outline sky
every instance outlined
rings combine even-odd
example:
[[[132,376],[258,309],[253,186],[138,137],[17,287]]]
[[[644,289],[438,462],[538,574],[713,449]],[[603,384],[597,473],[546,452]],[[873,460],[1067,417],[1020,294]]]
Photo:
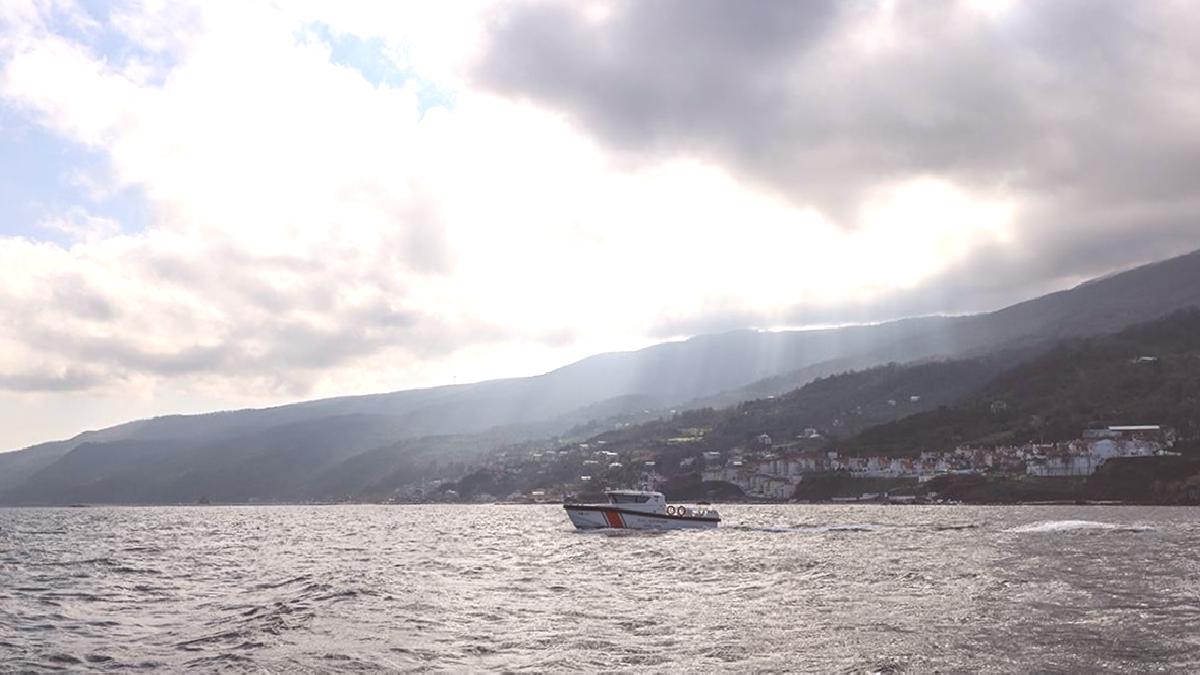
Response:
[[[777,329],[991,310],[1106,273],[1200,248],[1200,9],[1194,2],[1103,0],[654,1],[224,2],[5,0],[0,3],[0,451],[150,415],[272,405],[297,400],[537,374],[591,354],[737,328]]]

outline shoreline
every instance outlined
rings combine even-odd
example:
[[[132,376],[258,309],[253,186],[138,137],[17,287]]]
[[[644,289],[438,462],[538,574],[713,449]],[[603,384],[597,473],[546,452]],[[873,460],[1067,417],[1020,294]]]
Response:
[[[431,506],[477,507],[496,506],[513,507],[560,506],[565,502],[501,502],[485,503],[463,502],[407,502],[399,503],[365,502],[239,502],[208,504],[152,503],[41,504],[0,504],[0,509],[93,509],[116,508],[233,508],[256,507],[339,507],[372,506],[388,507]],[[1018,507],[1045,506],[1109,507],[1116,506],[1145,507],[1170,507],[1197,508],[1200,504],[1133,502],[1113,500],[1053,500],[920,503],[913,502],[853,501],[716,501],[711,503],[715,506],[866,506],[911,507],[1009,506]]]

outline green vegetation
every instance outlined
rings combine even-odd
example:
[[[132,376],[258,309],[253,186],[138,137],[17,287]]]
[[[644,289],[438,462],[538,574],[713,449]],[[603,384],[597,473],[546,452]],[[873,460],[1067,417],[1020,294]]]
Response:
[[[1112,335],[1064,342],[1042,355],[1007,372],[964,401],[868,429],[840,446],[846,451],[863,454],[913,455],[924,450],[947,450],[964,443],[995,444],[1062,441],[1077,438],[1082,429],[1115,424],[1158,424],[1174,428],[1183,439],[1200,436],[1200,310],[1189,310]]]
[[[808,475],[797,487],[795,498],[817,500],[886,491],[917,495],[933,491],[946,498],[972,502],[1107,499],[1153,503],[1191,503],[1200,499],[1200,407],[1200,309],[1192,309],[1110,335],[1064,341],[1041,351],[1008,351],[979,358],[881,366],[822,378],[781,396],[758,399],[722,409],[700,408],[598,434],[581,444],[564,445],[555,462],[528,459],[508,464],[501,475],[491,468],[454,486],[466,496],[480,492],[492,494],[574,483],[580,474],[592,474],[591,489],[636,484],[643,461],[654,460],[674,492],[696,498],[708,496],[714,485],[699,482],[700,455],[706,451],[765,450],[782,443],[794,448],[836,449],[844,454],[913,456],[923,451],[949,451],[962,444],[986,445],[1062,441],[1078,438],[1083,429],[1119,424],[1160,424],[1178,431],[1183,458],[1163,457],[1111,462],[1089,479],[962,475],[947,476],[919,486],[883,479],[876,481],[842,474]],[[583,464],[586,457],[600,450],[616,455],[623,467],[609,470],[606,462]],[[819,438],[801,438],[809,428],[819,430]],[[771,436],[771,447],[760,437]]]
[[[849,436],[875,425],[954,401],[977,390],[1024,354],[1012,352],[975,359],[936,361],[907,365],[892,364],[820,378],[787,394],[744,402],[724,409],[702,408],[682,411],[674,415],[596,435],[588,442],[605,444],[605,448],[614,451],[655,450],[667,460],[677,460],[705,451],[721,451],[737,446],[752,447],[760,435],[767,434],[777,443],[793,441],[808,429],[816,429],[825,437],[840,438]],[[704,430],[703,435],[689,442],[680,442],[691,430]],[[808,445],[824,446],[824,439],[808,440]]]

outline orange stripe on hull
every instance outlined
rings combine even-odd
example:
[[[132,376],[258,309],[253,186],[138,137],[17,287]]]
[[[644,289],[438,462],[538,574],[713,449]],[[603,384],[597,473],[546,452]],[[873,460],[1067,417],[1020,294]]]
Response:
[[[624,528],[624,522],[622,516],[615,511],[603,511],[607,524],[612,528]]]

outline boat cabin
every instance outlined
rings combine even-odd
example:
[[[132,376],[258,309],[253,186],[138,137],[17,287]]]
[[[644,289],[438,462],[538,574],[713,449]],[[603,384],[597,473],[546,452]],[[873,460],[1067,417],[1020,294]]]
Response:
[[[665,498],[662,492],[633,490],[607,490],[605,492],[610,504],[617,505],[624,509],[637,510],[659,513],[665,512],[666,506]]]

